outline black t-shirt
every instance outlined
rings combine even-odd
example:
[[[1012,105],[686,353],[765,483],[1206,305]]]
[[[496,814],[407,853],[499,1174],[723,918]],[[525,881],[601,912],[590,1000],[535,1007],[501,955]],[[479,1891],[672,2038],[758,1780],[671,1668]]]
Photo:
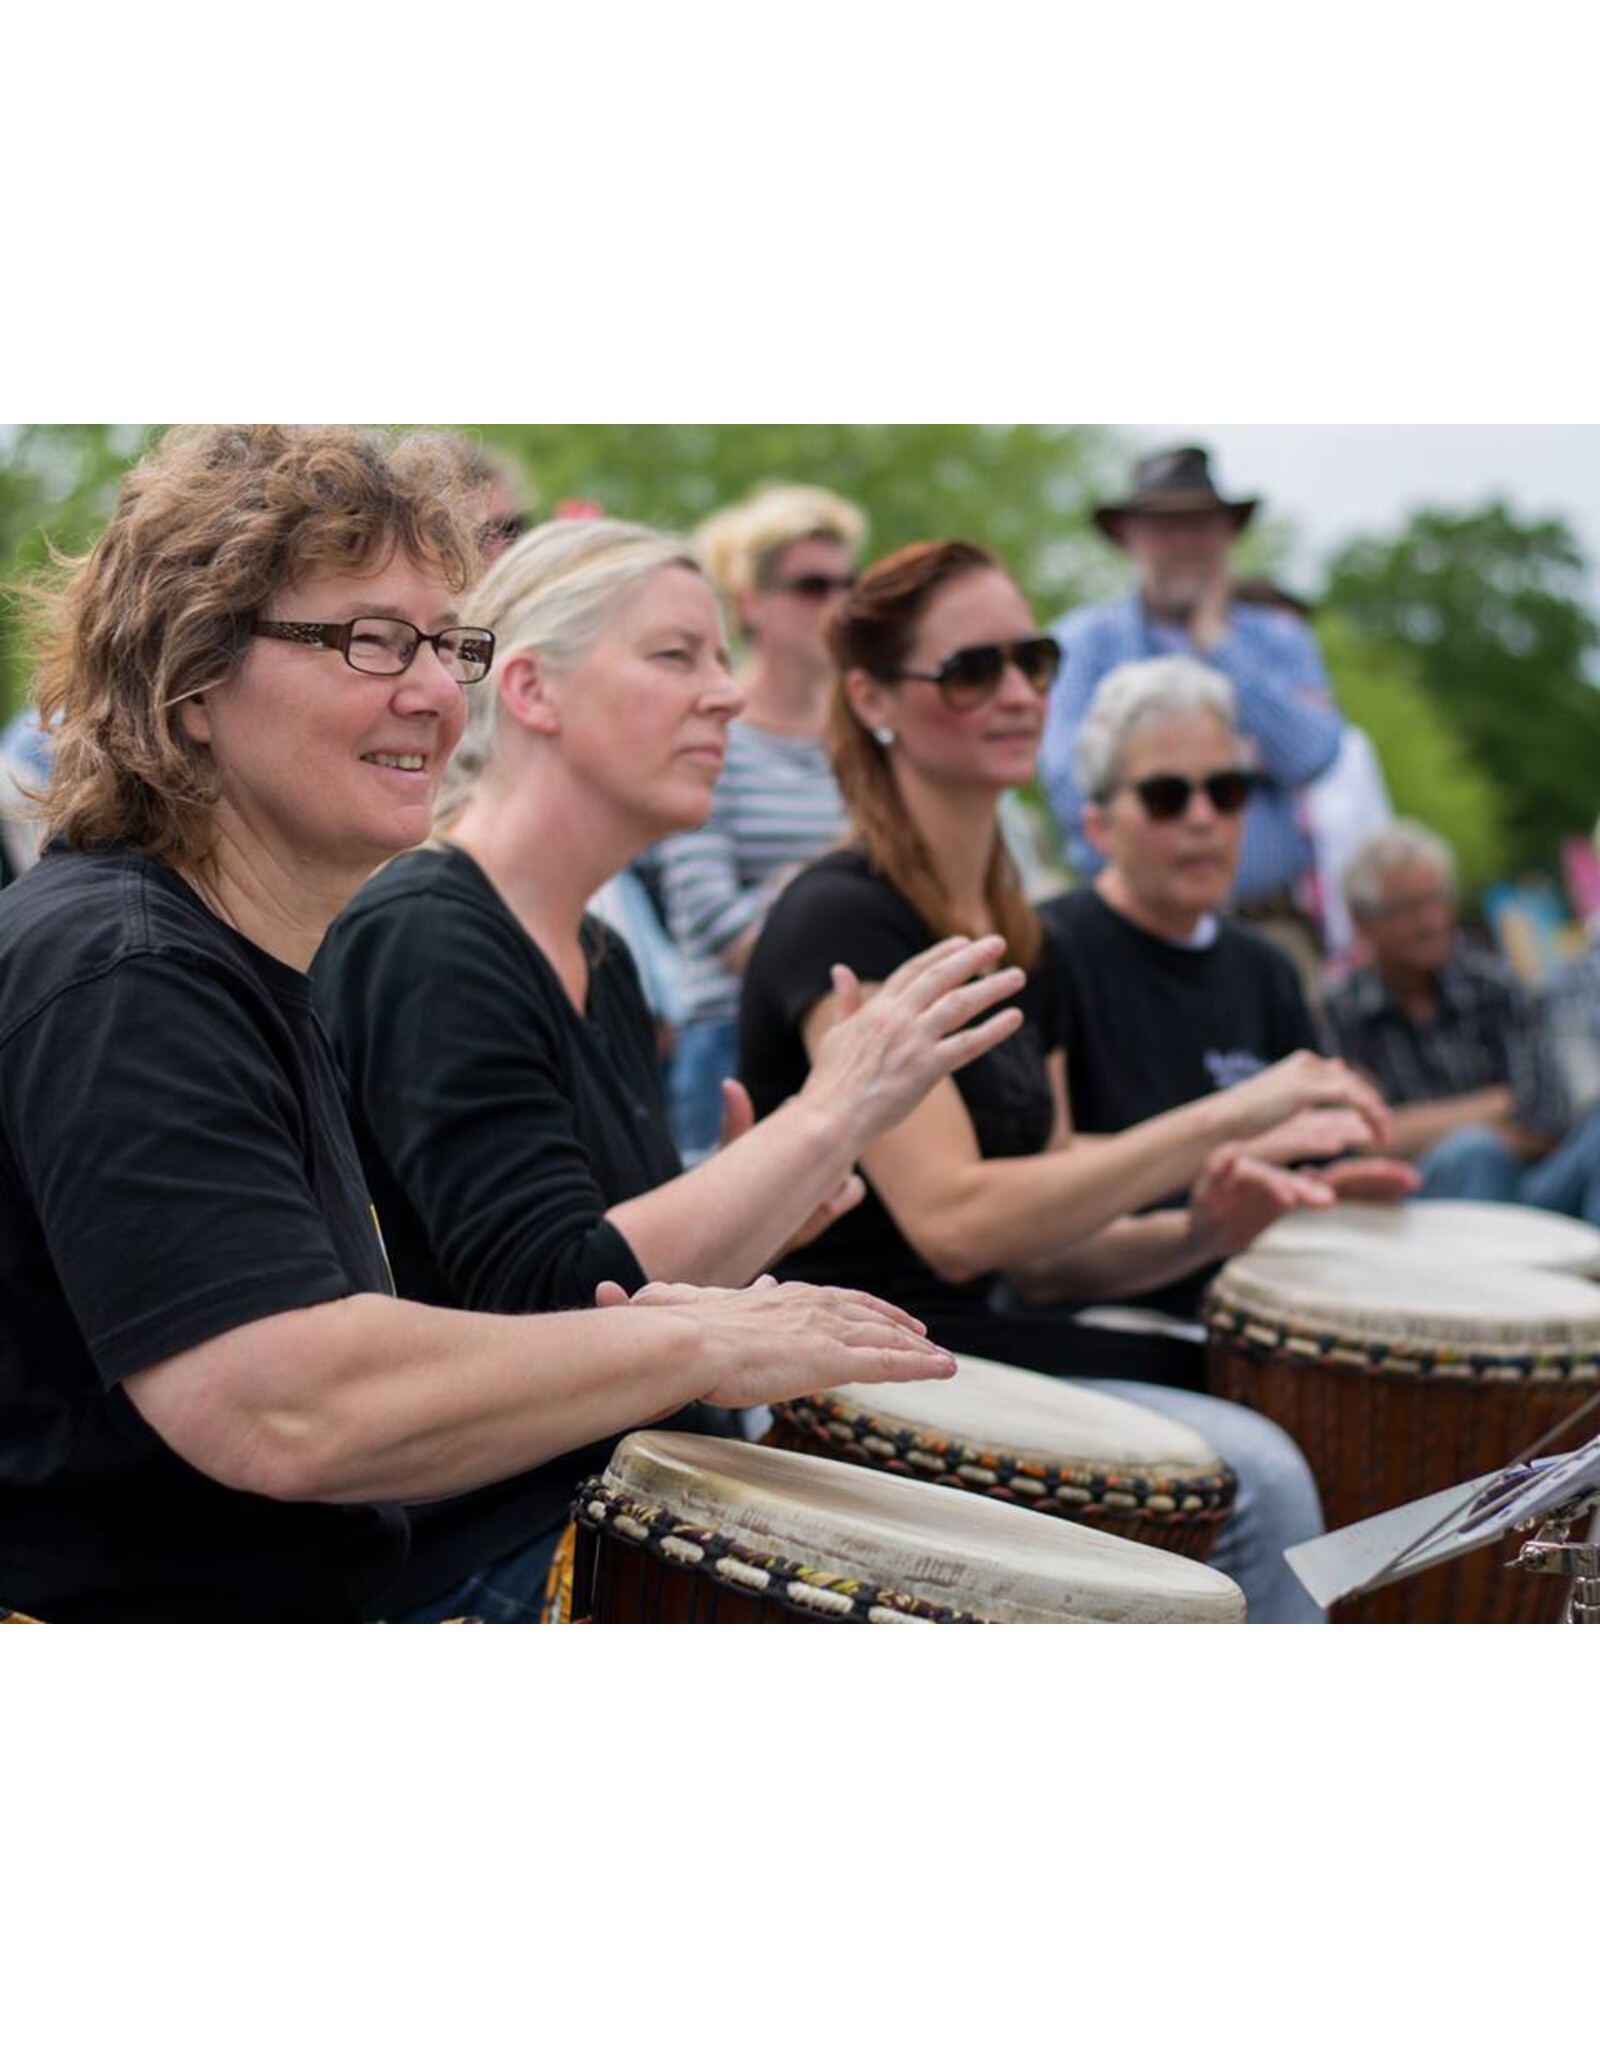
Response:
[[[1193,949],[1160,940],[1113,910],[1092,887],[1085,886],[1041,907],[1049,942],[1046,959],[1055,984],[1065,1042],[1068,1092],[1074,1128],[1083,1133],[1113,1134],[1217,1090],[1234,1085],[1297,1050],[1315,1047],[1316,1037],[1294,966],[1273,944],[1234,921],[1220,920],[1213,944]],[[1200,1273],[1149,1295],[1140,1304],[1191,1315],[1210,1274]]]
[[[333,1619],[366,1613],[404,1565],[409,1529],[400,1509],[281,1504],[221,1486],[179,1459],[141,1418],[122,1386],[129,1376],[241,1325],[354,1294],[391,1292],[336,1073],[304,977],[221,924],[170,869],[126,848],[79,854],[55,847],[0,900],[0,1603],[51,1619]]]
[[[918,912],[854,849],[826,855],[796,878],[770,911],[745,973],[740,1016],[740,1072],[761,1117],[799,1091],[810,1070],[800,1026],[811,1009],[831,992],[831,967],[843,962],[866,983],[878,983],[934,941]],[[865,1200],[813,1243],[784,1261],[782,1277],[868,1289],[919,1314],[942,1342],[993,1356],[1008,1357],[1007,1334],[988,1309],[991,1275],[960,1287],[942,1279],[918,1256],[870,1185]],[[1034,975],[1020,1000],[1027,1021],[1010,1039],[953,1076],[985,1159],[1040,1154],[1050,1141],[1055,1111],[1045,1056],[1060,1042],[1050,982]]]
[[[405,855],[387,866],[336,919],[311,970],[316,999],[350,1089],[352,1123],[402,1297],[476,1311],[514,1313],[590,1307],[601,1279],[636,1289],[647,1279],[626,1239],[604,1218],[608,1208],[656,1188],[682,1170],[667,1124],[652,1023],[626,943],[594,918],[581,928],[590,981],[584,1013],[576,1012],[550,962],[472,859],[453,848]],[[401,1613],[445,1594],[473,1571],[548,1534],[564,1520],[579,1481],[608,1462],[610,1441],[571,1453],[527,1475],[413,1512],[413,1557],[393,1610]]]

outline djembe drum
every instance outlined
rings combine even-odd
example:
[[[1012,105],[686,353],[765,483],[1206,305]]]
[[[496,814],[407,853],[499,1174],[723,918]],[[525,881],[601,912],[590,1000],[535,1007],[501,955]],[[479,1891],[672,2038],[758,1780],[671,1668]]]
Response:
[[[1336,1529],[1510,1464],[1578,1410],[1600,1388],[1600,1289],[1569,1275],[1382,1255],[1253,1250],[1225,1266],[1207,1297],[1210,1389],[1269,1415],[1296,1438],[1317,1476],[1329,1529]],[[1514,1548],[1488,1549],[1335,1609],[1335,1618],[1356,1620],[1529,1621],[1559,1619],[1561,1588],[1504,1566]]]
[[[1222,1623],[1244,1620],[1244,1598],[1231,1581],[1201,1563],[997,1503],[899,1477],[734,1441],[646,1431],[623,1440],[603,1477],[586,1483],[577,1499],[573,1616],[577,1621],[706,1623],[803,1622]]]
[[[1442,1260],[1467,1268],[1513,1266],[1600,1278],[1600,1230],[1585,1222],[1542,1210],[1500,1203],[1447,1200],[1415,1200],[1400,1204],[1341,1202],[1327,1210],[1295,1210],[1267,1228],[1251,1248],[1252,1255],[1271,1251],[1336,1252],[1363,1257],[1371,1253],[1432,1263]]]
[[[767,1443],[982,1495],[1200,1559],[1206,1558],[1237,1493],[1235,1476],[1198,1434],[1176,1421],[1103,1393],[988,1360],[963,1356],[954,1380],[842,1387],[776,1407]]]

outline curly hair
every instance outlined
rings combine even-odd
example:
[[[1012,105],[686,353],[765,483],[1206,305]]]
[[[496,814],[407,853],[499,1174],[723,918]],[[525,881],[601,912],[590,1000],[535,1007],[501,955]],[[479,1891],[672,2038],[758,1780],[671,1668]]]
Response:
[[[228,679],[241,655],[252,618],[281,588],[316,572],[362,572],[396,550],[438,565],[452,589],[468,589],[481,566],[470,492],[459,449],[441,433],[398,434],[339,426],[174,427],[125,477],[114,513],[94,546],[82,558],[64,559],[24,594],[35,616],[37,708],[52,743],[52,774],[39,802],[47,831],[77,849],[125,841],[158,858],[199,865],[209,853],[217,785],[209,753],[183,733],[177,700]]]
[[[913,544],[870,566],[828,625],[829,646],[839,671],[830,708],[829,748],[835,779],[869,862],[917,911],[936,939],[956,934],[959,925],[930,855],[905,804],[887,751],[873,739],[849,702],[842,680],[852,670],[886,680],[904,665],[921,618],[935,594],[966,575],[1005,568],[994,554],[973,542],[954,540]],[[1011,962],[1031,972],[1042,948],[1042,931],[1001,834],[997,831],[985,883],[985,897]]]

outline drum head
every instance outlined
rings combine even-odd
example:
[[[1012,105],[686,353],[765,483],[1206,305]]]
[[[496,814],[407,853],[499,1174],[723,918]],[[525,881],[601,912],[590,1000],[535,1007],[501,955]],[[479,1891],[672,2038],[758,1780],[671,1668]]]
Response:
[[[1418,1258],[1375,1249],[1356,1256],[1348,1250],[1309,1251],[1253,1249],[1225,1266],[1212,1291],[1212,1315],[1243,1315],[1319,1337],[1348,1337],[1377,1344],[1413,1341],[1449,1346],[1473,1357],[1600,1354],[1600,1288],[1574,1276],[1516,1267]]]
[[[1399,1204],[1343,1202],[1328,1210],[1293,1212],[1270,1226],[1256,1241],[1251,1252],[1286,1251],[1318,1253],[1343,1250],[1364,1254],[1376,1249],[1428,1260],[1457,1260],[1468,1266],[1505,1264],[1600,1278],[1600,1228],[1546,1211],[1508,1204],[1445,1200],[1415,1200]]]
[[[903,1478],[733,1441],[651,1431],[630,1436],[616,1449],[605,1484],[637,1505],[659,1508],[675,1522],[729,1536],[749,1550],[908,1595],[992,1622],[1232,1622],[1244,1619],[1243,1596],[1228,1578],[1189,1559],[989,1500]]]
[[[848,1415],[870,1418],[933,1440],[965,1444],[983,1453],[1049,1466],[1068,1464],[1102,1470],[1156,1469],[1179,1476],[1215,1474],[1221,1460],[1201,1436],[1183,1424],[1113,1396],[998,1362],[962,1355],[954,1380],[840,1386],[820,1398]]]

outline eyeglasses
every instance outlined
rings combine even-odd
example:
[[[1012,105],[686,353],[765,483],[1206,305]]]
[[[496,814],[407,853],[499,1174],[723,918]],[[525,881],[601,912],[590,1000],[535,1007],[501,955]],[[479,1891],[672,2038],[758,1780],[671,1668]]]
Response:
[[[948,708],[959,712],[971,709],[988,700],[1001,685],[1007,665],[1016,665],[1037,694],[1044,697],[1054,682],[1060,667],[1061,647],[1054,638],[1042,636],[1010,643],[985,644],[964,648],[950,655],[933,671],[899,671],[885,678],[890,681],[916,680],[935,684]]]
[[[796,596],[809,602],[822,602],[837,596],[841,597],[849,594],[855,587],[856,579],[852,576],[833,576],[818,573],[800,576],[768,586],[776,591]]]
[[[1203,791],[1214,811],[1222,816],[1235,816],[1244,809],[1256,784],[1256,777],[1244,770],[1236,769],[1216,772],[1197,780],[1174,774],[1153,776],[1127,786],[1138,799],[1148,818],[1154,822],[1171,822],[1187,814],[1197,792]]]
[[[480,541],[485,547],[497,546],[508,547],[529,531],[530,523],[525,515],[517,513],[489,521],[480,529]]]
[[[478,682],[489,672],[495,653],[495,635],[485,629],[458,626],[430,635],[406,621],[385,617],[366,617],[343,624],[321,624],[255,619],[250,624],[251,635],[340,651],[349,667],[366,674],[396,676],[405,673],[423,644],[431,645],[446,672],[462,686]]]

